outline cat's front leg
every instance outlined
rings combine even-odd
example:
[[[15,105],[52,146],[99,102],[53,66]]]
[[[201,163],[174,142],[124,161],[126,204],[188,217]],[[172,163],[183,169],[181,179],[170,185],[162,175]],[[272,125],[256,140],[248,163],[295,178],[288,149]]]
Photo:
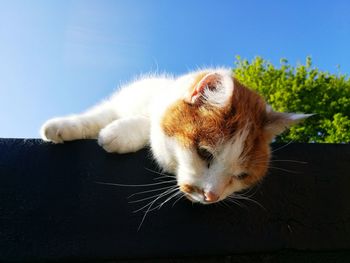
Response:
[[[149,142],[150,132],[150,122],[149,118],[142,116],[136,116],[134,117],[128,117],[119,119],[114,121],[101,130],[98,137],[98,142],[107,152],[124,153],[134,152],[139,150],[146,146]]]
[[[62,143],[65,141],[69,141],[81,139],[92,139],[97,137],[101,129],[110,123],[117,118],[117,116],[112,106],[109,102],[105,102],[89,110],[84,113],[63,117],[51,119],[44,123],[40,130],[41,136],[44,140],[49,141],[56,143]]]
[[[100,127],[97,127],[87,119],[80,118],[75,116],[70,116],[72,117],[67,117],[55,118],[47,121],[42,127],[40,132],[43,139],[47,141],[51,141],[55,143],[62,143],[65,141],[70,141],[82,139],[96,138]]]

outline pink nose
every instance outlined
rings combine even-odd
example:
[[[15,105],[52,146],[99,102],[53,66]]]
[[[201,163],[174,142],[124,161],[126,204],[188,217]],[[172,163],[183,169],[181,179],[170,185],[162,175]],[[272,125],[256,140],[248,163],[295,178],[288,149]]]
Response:
[[[219,198],[219,196],[214,193],[210,191],[208,192],[204,192],[205,201],[210,202],[214,202],[218,200]]]

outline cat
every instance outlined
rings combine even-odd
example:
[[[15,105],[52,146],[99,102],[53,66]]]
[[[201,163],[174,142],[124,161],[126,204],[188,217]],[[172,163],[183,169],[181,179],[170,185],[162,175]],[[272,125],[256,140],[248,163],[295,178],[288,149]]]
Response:
[[[196,71],[177,77],[173,77],[165,75],[145,77],[121,88],[107,100],[81,114],[50,119],[42,127],[40,132],[43,139],[55,143],[80,139],[97,138],[98,142],[107,152],[120,153],[135,152],[150,144],[153,156],[163,171],[175,174],[179,190],[191,201],[206,204],[211,204],[222,200],[252,186],[261,181],[267,172],[270,158],[270,142],[288,127],[310,116],[310,114],[284,113],[273,111],[260,95],[244,86],[234,77],[231,69],[223,68],[209,68]]]

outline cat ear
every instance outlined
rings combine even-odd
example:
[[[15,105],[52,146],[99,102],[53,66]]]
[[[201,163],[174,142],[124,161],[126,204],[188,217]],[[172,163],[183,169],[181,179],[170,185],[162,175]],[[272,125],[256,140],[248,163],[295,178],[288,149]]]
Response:
[[[185,101],[191,104],[196,105],[201,105],[205,103],[209,103],[215,105],[220,105],[223,99],[222,97],[226,95],[223,89],[222,80],[222,76],[217,73],[210,73],[208,74],[203,74],[199,75],[199,81],[196,81],[185,98]]]
[[[311,116],[315,114],[290,113],[286,113],[278,112],[273,111],[269,105],[267,108],[267,116],[265,121],[264,128],[265,133],[269,139],[270,140],[271,140],[276,136],[280,134],[288,128],[293,125],[298,123]]]

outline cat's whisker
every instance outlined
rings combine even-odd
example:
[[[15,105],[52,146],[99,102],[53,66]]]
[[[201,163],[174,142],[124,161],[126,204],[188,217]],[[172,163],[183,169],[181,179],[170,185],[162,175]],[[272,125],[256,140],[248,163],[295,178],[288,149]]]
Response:
[[[172,207],[174,207],[176,203],[180,201],[184,196],[185,198],[185,193],[184,195],[181,191],[180,194],[180,196],[176,199],[172,205]]]
[[[308,162],[296,160],[282,160],[279,159],[275,160],[271,160],[271,162],[286,162],[297,163],[304,164],[308,164]]]
[[[169,181],[176,182],[177,180],[173,177],[175,176],[163,176],[159,177],[156,177],[152,179],[155,180],[160,180]],[[170,179],[168,179],[168,178],[172,178]],[[165,178],[166,178],[167,178],[166,180]]]
[[[156,197],[157,197],[163,193],[167,192],[167,191],[175,189],[175,187],[174,186],[165,188],[163,189],[169,189],[159,194],[154,195],[140,199],[131,201],[128,202],[130,203],[137,203],[147,200],[152,199]]]
[[[259,161],[261,160],[257,159],[252,163],[257,164],[262,163],[266,163],[271,162],[269,163],[278,162],[288,162],[293,163],[304,164],[308,164],[308,162],[296,160],[280,160],[282,159],[273,160],[273,159],[269,161],[263,160]]]
[[[256,187],[251,187],[253,188],[250,188],[247,190],[243,192],[235,193],[235,195],[238,195],[250,198],[254,196],[255,195],[257,191]],[[252,192],[253,191],[255,192]]]
[[[124,184],[114,183],[100,182],[96,181],[95,183],[103,185],[119,186],[122,187],[145,187],[158,185],[165,184],[173,183],[173,181],[165,181],[153,183],[147,184]]]
[[[171,196],[171,198],[169,198],[164,202],[162,204],[159,208],[160,209],[164,204],[168,202],[172,199],[178,197],[176,196],[181,196],[182,192],[181,194],[181,191],[177,191],[176,193]]]
[[[228,208],[233,208],[227,204],[225,199],[221,201],[220,200],[219,204],[224,206]]]
[[[273,153],[282,149],[288,146],[295,141],[292,141],[294,140],[291,141],[284,145],[279,147],[278,148],[271,151],[271,153]]]
[[[272,166],[268,166],[269,169],[273,169],[282,171],[294,174],[300,174],[300,172],[292,170],[290,170],[278,167]]]
[[[297,160],[277,160],[271,159],[270,162],[280,162],[278,161],[285,162],[292,162],[306,164],[308,163],[303,161]],[[266,162],[266,158],[267,156],[265,153],[264,155],[256,156],[255,157],[254,163],[255,162],[261,160],[262,162]],[[271,150],[271,153],[275,152],[288,146],[295,141],[291,141],[286,144],[278,148],[273,150],[272,152]]]
[[[244,204],[238,200],[235,199],[230,196],[228,196],[225,200],[229,202],[239,206],[240,207],[245,209],[248,210],[248,207]]]
[[[174,176],[172,176],[169,174],[162,172],[158,171],[145,167],[144,168],[144,169],[150,172],[160,175],[165,177],[169,177],[174,178]]]
[[[267,211],[267,209],[257,201],[251,198],[250,198],[243,196],[235,194],[235,195],[232,196],[232,198],[237,199],[246,200],[251,202],[257,205],[266,211]]]
[[[166,186],[168,187],[164,187],[150,190],[138,192],[130,195],[130,196],[127,197],[130,198],[134,196],[143,194],[147,193],[160,191],[166,189],[168,189],[174,186]]]
[[[177,181],[175,176],[173,175],[158,171],[145,167],[145,169],[155,174],[161,175],[160,177],[156,177],[152,179],[155,180],[161,180],[166,178],[166,181],[172,181],[176,182]]]
[[[139,211],[141,211],[145,208],[147,207],[147,210],[145,211],[139,226],[138,229],[139,231],[147,215],[155,202],[164,196],[165,196],[172,193],[174,190],[178,190],[176,189],[172,189],[170,190],[164,191],[166,192],[160,195],[151,202],[149,203],[145,206],[133,212],[135,213]]]
[[[292,170],[289,170],[287,169],[274,166],[268,165],[267,168],[269,169],[273,169],[282,171],[294,174],[300,174],[300,172]],[[259,165],[255,165],[255,167],[265,167],[260,165]]]
[[[172,199],[180,194],[180,192],[177,192],[173,194],[160,204],[156,207],[155,207],[149,211],[157,210],[158,208],[158,210],[161,209],[161,208],[164,204],[168,202]]]
[[[229,198],[224,199],[228,202],[238,206],[243,209],[249,210],[248,209],[248,207],[242,203],[237,200],[236,200]]]
[[[145,209],[153,205],[156,201],[165,196],[172,193],[173,192],[177,190],[176,188],[171,188],[157,195],[152,196],[147,198],[148,199],[144,198],[143,200],[139,200],[140,202],[146,200],[152,199],[153,197],[153,200],[149,202],[145,205],[138,209],[132,212],[135,213],[136,213]],[[136,203],[134,200],[133,203]]]

